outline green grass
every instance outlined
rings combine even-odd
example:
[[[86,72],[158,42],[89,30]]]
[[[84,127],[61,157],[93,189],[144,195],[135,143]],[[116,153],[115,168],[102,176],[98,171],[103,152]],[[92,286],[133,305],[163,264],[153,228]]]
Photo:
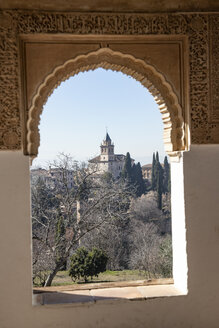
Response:
[[[94,277],[92,281],[90,278],[88,283],[112,282],[127,281],[129,281],[142,280],[147,278],[145,274],[146,273],[141,272],[137,270],[133,270],[113,271],[108,270],[103,273],[99,274],[99,276],[98,277]],[[68,285],[84,283],[84,281],[82,280],[77,282],[73,282],[71,278],[68,274],[68,271],[59,271],[53,281],[52,286],[57,286]]]
[[[147,273],[137,270],[130,270],[114,271],[108,270],[103,273],[99,273],[98,277],[94,277],[93,280],[89,279],[90,280],[86,283],[92,283],[111,282],[134,281],[139,280],[144,280],[149,278],[149,276]],[[67,271],[59,271],[53,281],[52,286],[62,286],[78,284],[84,283],[84,280],[76,281],[78,282],[73,282]],[[39,279],[35,280],[36,285],[34,286],[40,286],[40,282]],[[48,274],[48,272],[44,272],[44,274]]]
[[[102,274],[102,275],[106,275],[119,276],[123,276],[121,277],[128,275],[139,275],[140,273],[140,271],[138,270],[130,270],[114,271],[107,270],[103,273]]]

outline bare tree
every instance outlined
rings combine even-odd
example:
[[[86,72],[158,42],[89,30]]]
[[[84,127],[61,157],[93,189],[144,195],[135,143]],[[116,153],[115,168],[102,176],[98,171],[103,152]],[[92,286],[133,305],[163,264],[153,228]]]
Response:
[[[146,276],[149,278],[156,276],[157,270],[159,263],[159,254],[160,246],[162,239],[158,232],[157,226],[153,222],[148,223],[144,223],[136,220],[133,224],[133,231],[131,235],[130,239],[132,243],[130,259],[130,267],[133,269],[141,270],[145,272]]]
[[[144,271],[147,278],[168,277],[172,277],[172,249],[171,236],[168,234],[164,235],[160,235],[157,225],[151,222],[147,223],[140,222],[136,219],[133,223],[133,230],[130,236],[131,249],[130,256],[130,268]]]
[[[39,179],[32,187],[32,209],[33,231],[33,238],[44,245],[48,250],[54,264],[51,268],[46,280],[45,286],[50,286],[55,276],[60,269],[66,262],[71,252],[78,244],[80,240],[93,230],[98,229],[104,224],[108,222],[115,222],[125,220],[129,214],[129,206],[131,194],[130,188],[123,181],[108,181],[96,177],[97,172],[94,167],[92,169],[83,164],[73,161],[71,157],[62,154],[53,164],[50,169],[50,179],[45,180]]]
[[[128,249],[126,241],[127,239],[129,230],[128,225],[128,220],[124,220],[124,222],[116,224],[112,224],[111,222],[107,222],[97,229],[93,230],[93,231],[86,235],[86,237],[82,239],[82,245],[89,249],[93,247],[99,248],[105,251],[108,257],[107,268],[109,270],[122,270],[127,268],[129,259],[128,258]]]
[[[157,205],[156,196],[156,192],[152,191],[151,191],[146,194],[136,199],[132,199],[132,201],[130,207],[133,214],[133,217],[140,220],[144,222],[154,221],[159,220],[162,216],[162,211],[158,209]]]
[[[148,222],[152,222],[156,224],[159,232],[163,234],[171,232],[171,220],[170,197],[170,193],[163,194],[163,208],[161,211],[157,206],[157,197],[155,191],[151,191],[144,195],[139,198],[133,199],[130,206],[130,210],[132,211],[132,215],[134,219],[137,219],[145,223]]]
[[[49,249],[47,248],[45,244],[42,243],[35,239],[33,239],[33,284],[36,285],[44,286],[45,283],[48,275],[48,272],[53,265],[55,264],[53,258],[51,258]]]

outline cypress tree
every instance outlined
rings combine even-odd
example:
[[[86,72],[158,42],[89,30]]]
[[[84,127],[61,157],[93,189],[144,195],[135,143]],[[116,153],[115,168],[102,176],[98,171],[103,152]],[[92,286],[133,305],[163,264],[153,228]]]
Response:
[[[157,194],[157,205],[160,210],[162,209],[162,201],[163,185],[163,169],[160,163],[158,162],[156,163],[157,171],[156,169],[157,173],[157,184],[156,188]]]
[[[156,157],[154,153],[153,153],[152,170],[152,190],[156,191],[157,189],[157,185],[159,170],[159,164],[160,166],[159,158],[159,154],[160,153],[156,152]]]
[[[136,184],[137,178],[137,167],[135,163],[132,165],[131,172],[131,182],[134,184]]]
[[[167,156],[165,156],[164,161],[164,172],[163,187],[163,191],[165,192],[169,192],[170,190],[170,166],[168,162]]]
[[[131,183],[133,180],[133,173],[132,169],[130,153],[128,151],[125,158],[125,163],[121,174],[122,178],[128,182],[129,183]]]
[[[154,190],[156,189],[156,176],[155,172],[156,168],[155,170],[156,163],[155,154],[153,153],[152,168],[152,176],[151,185],[151,189]]]
[[[145,191],[145,184],[143,179],[141,166],[139,162],[138,162],[136,166],[135,164],[135,178],[136,190],[136,194],[139,198]]]
[[[156,152],[156,158],[153,153],[153,161],[154,163],[155,162],[153,171],[152,172],[152,180],[153,178],[152,185],[153,189],[151,190],[155,190],[157,193],[157,205],[159,209],[162,209],[162,202],[163,184],[163,169],[161,164],[160,163],[159,158],[159,154],[160,153]],[[152,162],[152,167],[153,169],[153,164]]]
[[[157,150],[156,155],[156,162],[159,162],[159,154]]]

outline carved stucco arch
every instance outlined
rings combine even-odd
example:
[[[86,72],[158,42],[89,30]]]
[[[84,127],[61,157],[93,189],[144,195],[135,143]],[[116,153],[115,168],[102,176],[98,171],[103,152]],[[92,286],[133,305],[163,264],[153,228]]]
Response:
[[[108,48],[102,48],[96,51],[91,52],[86,55],[81,55],[67,61],[62,65],[55,68],[52,73],[48,75],[38,89],[32,100],[31,106],[28,112],[26,146],[26,153],[33,158],[38,155],[38,148],[40,143],[39,124],[43,107],[49,96],[58,85],[69,77],[84,71],[94,70],[99,67],[122,72],[127,75],[131,76],[145,86],[153,96],[161,112],[164,125],[164,130],[163,137],[166,152],[171,156],[175,156],[178,152],[186,150],[184,126],[184,122],[182,114],[182,109],[179,103],[178,98],[171,85],[161,73],[153,66],[140,59],[137,59],[131,55],[113,51]]]

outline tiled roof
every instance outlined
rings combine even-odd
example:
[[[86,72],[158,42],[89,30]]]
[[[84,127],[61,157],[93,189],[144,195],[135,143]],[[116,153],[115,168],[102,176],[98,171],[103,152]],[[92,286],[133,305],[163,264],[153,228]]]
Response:
[[[114,154],[114,161],[123,161],[125,159],[125,155],[121,154]],[[100,159],[100,155],[96,157],[90,160],[89,159],[89,163],[97,163],[101,162]]]
[[[95,163],[100,162],[100,156],[101,155],[97,156],[94,158],[90,160],[89,159],[89,163]]]
[[[152,164],[145,164],[147,165],[143,165],[142,168],[143,170],[146,169],[144,170],[148,169],[152,169]]]

